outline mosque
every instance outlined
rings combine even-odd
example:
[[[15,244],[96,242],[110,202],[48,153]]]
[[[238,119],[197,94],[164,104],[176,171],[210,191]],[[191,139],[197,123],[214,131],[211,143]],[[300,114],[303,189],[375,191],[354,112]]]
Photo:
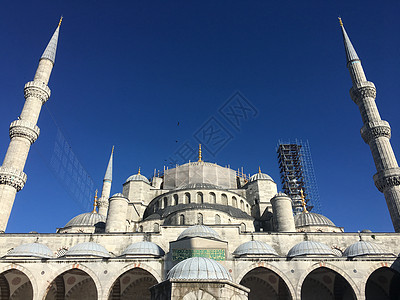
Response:
[[[27,176],[23,171],[30,147],[38,138],[40,131],[36,124],[42,107],[51,95],[47,86],[54,63],[61,21],[41,58],[33,81],[27,83],[24,88],[25,102],[20,118],[10,124],[10,143],[3,163],[0,167],[0,249],[0,299],[26,300],[87,299],[115,300],[120,299],[186,300],[305,299],[354,299],[400,299],[400,265],[398,257],[400,246],[400,171],[390,143],[391,130],[388,122],[381,120],[375,101],[375,85],[367,80],[359,58],[340,20],[352,85],[350,95],[360,110],[363,123],[361,135],[371,149],[377,171],[374,180],[378,189],[384,194],[396,233],[376,233],[366,230],[360,233],[348,233],[325,216],[308,211],[303,199],[303,212],[293,215],[292,199],[278,191],[274,179],[261,171],[246,179],[230,168],[203,161],[200,147],[197,161],[177,166],[149,179],[139,172],[127,178],[122,185],[121,193],[110,195],[113,166],[113,150],[108,163],[100,196],[95,198],[93,211],[83,213],[73,218],[55,233],[6,234],[5,231],[16,194],[25,184]]]

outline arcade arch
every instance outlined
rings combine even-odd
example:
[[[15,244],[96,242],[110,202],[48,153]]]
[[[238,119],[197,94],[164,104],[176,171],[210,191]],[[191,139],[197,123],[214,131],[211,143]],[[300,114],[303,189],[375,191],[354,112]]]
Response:
[[[250,289],[250,292],[248,296],[248,300],[268,299],[275,300],[292,299],[290,292],[288,287],[282,278],[277,274],[271,270],[264,267],[258,267],[251,270],[241,279],[240,284]]]
[[[380,299],[381,300],[400,299],[400,288],[399,290],[400,282],[400,273],[388,267],[381,267],[374,271],[368,278],[365,288],[365,299],[368,300]]]
[[[356,295],[349,282],[341,275],[335,271],[331,269],[324,267],[318,267],[308,274],[305,278],[302,284],[301,291],[301,299],[306,300],[315,300],[319,299],[330,300],[340,299],[347,300],[356,300]]]
[[[32,284],[27,275],[20,271],[15,269],[10,269],[0,274],[0,299],[20,300],[31,299],[33,298],[33,289]]]
[[[85,299],[90,300],[94,300],[98,299],[97,289],[94,281],[91,276],[87,273],[79,269],[70,269],[59,275],[52,281],[49,287],[46,295],[45,300],[54,300],[61,299],[76,300]]]
[[[127,271],[118,277],[113,284],[108,298],[110,300],[150,300],[151,296],[149,288],[154,285],[158,283],[155,277],[149,272],[141,268],[134,268]]]

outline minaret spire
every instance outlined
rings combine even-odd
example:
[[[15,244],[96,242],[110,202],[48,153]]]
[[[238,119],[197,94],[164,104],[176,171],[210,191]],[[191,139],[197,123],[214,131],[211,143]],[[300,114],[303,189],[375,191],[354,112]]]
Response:
[[[375,102],[376,92],[375,85],[371,82],[367,81],[361,62],[357,55],[340,18],[339,20],[343,36],[347,59],[347,64],[353,84],[350,93],[352,99],[359,108],[364,126],[361,129],[361,135],[365,143],[369,145],[376,166],[377,172],[373,177],[375,184],[379,191],[383,193],[385,197],[395,231],[400,233],[400,170],[390,142],[391,133],[391,129],[388,122],[382,120]]]
[[[108,200],[110,196],[112,179],[113,159],[114,150],[114,146],[113,145],[110,157],[106,171],[103,181],[102,193],[100,198],[97,203],[97,204],[99,208],[99,214],[101,214],[105,216],[107,216],[108,208]]]
[[[26,182],[27,176],[23,171],[30,148],[30,147],[38,138],[40,131],[36,124],[38,120],[42,106],[50,97],[50,90],[47,85],[54,65],[55,55],[59,33],[59,25],[55,31],[46,49],[41,58],[33,81],[27,83],[24,88],[24,96],[26,100],[19,118],[11,123],[9,130],[10,139],[10,143],[4,159],[3,163],[0,167],[0,231],[5,231],[14,201],[17,192],[21,190]]]

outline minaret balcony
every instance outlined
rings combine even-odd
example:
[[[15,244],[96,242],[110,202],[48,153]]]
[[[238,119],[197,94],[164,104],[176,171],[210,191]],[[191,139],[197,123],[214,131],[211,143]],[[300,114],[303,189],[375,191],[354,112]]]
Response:
[[[389,139],[390,139],[391,135],[391,130],[390,126],[388,122],[383,120],[378,120],[380,121],[375,121],[366,123],[361,129],[360,132],[364,142],[368,144],[373,140],[380,137],[385,137]]]
[[[34,125],[27,121],[23,120],[14,120],[10,125],[9,131],[10,139],[11,139],[15,137],[22,137],[28,139],[32,145],[35,141],[36,141],[40,133],[40,130],[38,126]]]
[[[383,170],[375,174],[373,177],[375,184],[379,191],[382,192],[388,188],[395,186],[399,186],[400,184],[400,168],[398,167],[396,168],[392,168]]]
[[[45,83],[37,81],[31,81],[27,83],[26,83],[24,87],[24,96],[26,100],[30,97],[34,97],[39,99],[42,103],[42,106],[49,98],[51,93],[50,89]]]
[[[376,97],[376,89],[374,83],[368,81],[364,81],[364,82],[359,83],[355,86],[353,86],[350,90],[350,95],[355,104],[359,105],[362,101],[364,99],[368,97],[371,98],[375,99]]]
[[[17,192],[21,190],[24,186],[26,182],[27,178],[27,175],[23,172],[13,168],[4,166],[0,166],[0,184],[5,184],[14,187],[17,191]]]

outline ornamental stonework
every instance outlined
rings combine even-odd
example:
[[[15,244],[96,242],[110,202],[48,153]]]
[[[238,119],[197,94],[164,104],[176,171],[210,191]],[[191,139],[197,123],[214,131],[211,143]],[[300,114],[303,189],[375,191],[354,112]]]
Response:
[[[400,168],[394,168],[390,169],[384,170],[374,175],[374,181],[377,188],[380,192],[383,192],[388,188],[400,185]]]
[[[106,209],[109,205],[109,204],[108,200],[103,199],[99,199],[101,200],[98,200],[97,204],[99,208],[105,207]]]
[[[26,182],[27,178],[27,175],[23,172],[10,167],[0,166],[0,184],[5,184],[14,187],[17,191],[17,192],[21,190],[24,186]]]
[[[350,90],[350,95],[353,101],[358,105],[362,102],[363,99],[367,98],[371,98],[375,99],[376,97],[376,89],[373,83],[371,82],[364,82],[362,86],[358,87],[352,87]]]
[[[22,137],[27,139],[30,141],[31,145],[36,141],[40,133],[40,131],[39,127],[28,122],[23,120],[15,120],[17,121],[13,121],[10,125],[9,132],[10,139],[11,139],[15,137]]]
[[[26,100],[30,97],[34,97],[42,101],[42,106],[49,98],[51,93],[49,87],[45,84],[41,82],[33,81],[26,83],[24,89],[24,96]]]
[[[368,144],[373,140],[380,137],[385,137],[389,139],[391,138],[391,129],[389,123],[385,121],[377,121],[375,122],[370,122],[366,124],[362,127],[360,132],[364,142]]]

